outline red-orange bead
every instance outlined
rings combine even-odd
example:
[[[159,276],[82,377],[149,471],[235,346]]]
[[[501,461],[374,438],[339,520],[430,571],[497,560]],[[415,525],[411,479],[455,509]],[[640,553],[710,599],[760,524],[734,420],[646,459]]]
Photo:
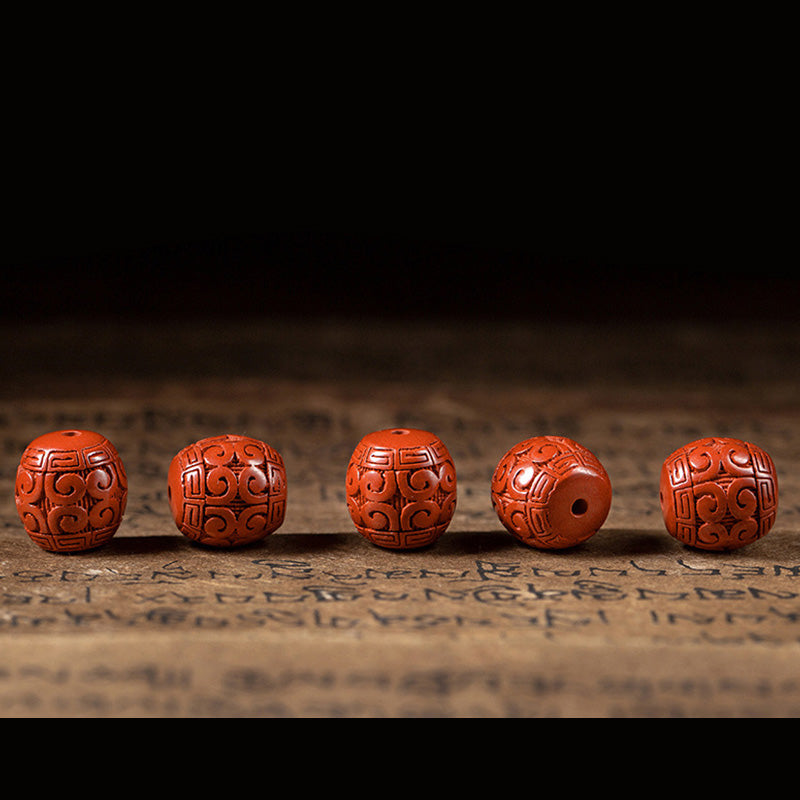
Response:
[[[582,543],[595,534],[605,521],[610,509],[612,494],[611,482],[604,468],[596,456],[582,445],[566,437],[554,436],[538,436],[519,442],[499,460],[491,482],[491,496],[493,505],[500,521],[509,532],[526,545],[541,549],[564,549]]]
[[[62,430],[48,433],[34,439],[24,451],[17,472],[15,486],[16,508],[25,529],[33,542],[44,550],[63,553],[86,551],[105,545],[117,532],[125,510],[127,499],[127,478],[122,461],[115,447],[101,434],[83,430]]]
[[[451,522],[456,506],[456,474],[454,462],[443,442],[432,433],[417,429],[395,428],[373,432],[364,437],[355,448],[346,472],[346,493],[348,510],[356,529],[373,544],[389,549],[413,549],[430,545],[442,535]]]
[[[776,470],[771,457],[760,447],[738,439],[728,438],[704,438],[692,442],[678,449],[666,458],[662,466],[660,481],[660,501],[665,525],[669,534],[688,546],[705,550],[718,551],[736,549],[753,542],[767,534],[775,521],[778,504],[778,486]]]
[[[186,537],[198,543],[215,547],[236,547],[260,541],[280,527],[285,517],[287,497],[287,483],[284,462],[278,451],[258,439],[237,435],[222,435],[205,438],[183,448],[172,460],[168,474],[168,500],[175,524]]]

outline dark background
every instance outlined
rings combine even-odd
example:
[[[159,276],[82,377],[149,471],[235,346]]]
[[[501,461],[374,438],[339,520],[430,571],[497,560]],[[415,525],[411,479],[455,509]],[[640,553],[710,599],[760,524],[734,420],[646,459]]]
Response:
[[[82,318],[280,315],[572,318],[606,321],[679,317],[714,321],[795,318],[797,300],[793,123],[783,78],[791,48],[781,48],[773,21],[759,38],[754,21],[735,34],[717,17],[660,15],[657,22],[591,14],[560,23],[539,19],[534,30],[510,14],[399,19],[365,37],[362,16],[337,13],[287,25],[273,18],[268,33],[245,18],[215,21],[201,36],[205,20],[128,20],[129,36],[83,39],[54,30],[56,42],[29,41],[20,30],[21,54],[10,58],[6,85],[0,250],[4,318],[32,322],[57,315]],[[769,52],[754,55],[755,38],[769,43]]]
[[[184,140],[138,148],[130,137],[111,147],[100,133],[77,146],[30,146],[12,153],[3,186],[6,203],[0,252],[3,318],[28,323],[64,317],[79,319],[156,319],[335,316],[617,321],[682,318],[706,322],[795,319],[797,310],[796,247],[789,209],[769,167],[721,137],[681,138],[604,139],[580,130],[572,139],[505,146],[500,135],[477,151],[474,141],[403,146],[402,136],[383,142],[351,142],[345,150],[314,138],[239,152],[230,137],[217,148]]]
[[[720,241],[702,231],[669,229],[668,223],[628,219],[631,229],[601,230],[602,210],[595,216],[574,216],[548,223],[533,218],[529,225],[451,224],[439,228],[422,225],[383,230],[377,226],[250,223],[220,217],[205,226],[185,219],[174,224],[101,225],[96,231],[42,219],[42,230],[29,229],[5,239],[3,316],[31,321],[56,317],[221,317],[318,315],[379,317],[584,319],[608,321],[662,317],[712,322],[716,319],[794,319],[797,311],[797,287],[793,267],[766,245],[737,246],[735,230]]]

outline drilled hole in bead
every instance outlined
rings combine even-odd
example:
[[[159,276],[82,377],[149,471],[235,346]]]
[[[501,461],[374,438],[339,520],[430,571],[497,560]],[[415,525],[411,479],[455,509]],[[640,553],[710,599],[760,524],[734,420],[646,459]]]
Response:
[[[582,498],[579,498],[574,501],[571,507],[572,514],[576,516],[580,516],[586,513],[588,509],[588,504],[586,500]]]
[[[408,433],[408,431],[404,429],[396,429],[391,432],[394,435],[404,435]]]
[[[64,431],[63,434],[65,436],[69,436],[71,437],[80,435],[78,431],[71,430],[69,431]]]

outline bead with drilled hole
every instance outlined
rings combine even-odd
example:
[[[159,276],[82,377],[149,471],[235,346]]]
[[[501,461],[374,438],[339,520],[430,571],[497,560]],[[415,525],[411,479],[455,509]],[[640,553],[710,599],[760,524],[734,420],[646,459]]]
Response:
[[[526,545],[541,549],[563,549],[575,546],[589,539],[603,525],[610,510],[612,491],[609,476],[597,457],[584,446],[566,437],[556,436],[537,436],[520,442],[507,451],[498,463],[491,480],[491,499],[499,520],[510,533]]]

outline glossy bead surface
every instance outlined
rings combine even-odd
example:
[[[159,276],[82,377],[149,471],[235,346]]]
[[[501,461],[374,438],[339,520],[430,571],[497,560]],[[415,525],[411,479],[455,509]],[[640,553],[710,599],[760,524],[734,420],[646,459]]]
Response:
[[[285,517],[287,497],[287,481],[283,459],[276,449],[257,439],[238,435],[221,435],[202,439],[182,449],[172,460],[168,474],[168,500],[175,524],[186,537],[197,543],[214,547],[236,547],[260,541],[280,527]]]
[[[500,521],[511,534],[527,545],[541,549],[564,549],[580,544],[595,534],[605,521],[610,509],[612,494],[611,482],[599,459],[585,447],[569,438],[558,436],[537,436],[520,442],[506,452],[498,463],[491,481],[491,496],[493,505]]]
[[[115,447],[101,434],[83,430],[63,430],[48,433],[34,439],[23,452],[16,474],[15,491],[16,508],[25,529],[33,542],[43,549],[52,552],[70,553],[91,550],[105,545],[116,533],[123,517],[127,500],[127,478],[122,461]]]
[[[678,449],[666,458],[662,466],[660,481],[660,501],[665,525],[669,534],[688,546],[715,551],[736,549],[753,542],[767,534],[775,520],[778,504],[778,487],[776,470],[771,457],[760,447],[738,439],[728,438],[704,438],[692,442]]]
[[[432,433],[418,429],[395,428],[373,432],[364,437],[355,448],[346,472],[346,494],[348,510],[356,529],[373,544],[390,549],[414,549],[432,544],[444,533],[451,521],[456,507],[457,483],[454,461],[444,443]]]

